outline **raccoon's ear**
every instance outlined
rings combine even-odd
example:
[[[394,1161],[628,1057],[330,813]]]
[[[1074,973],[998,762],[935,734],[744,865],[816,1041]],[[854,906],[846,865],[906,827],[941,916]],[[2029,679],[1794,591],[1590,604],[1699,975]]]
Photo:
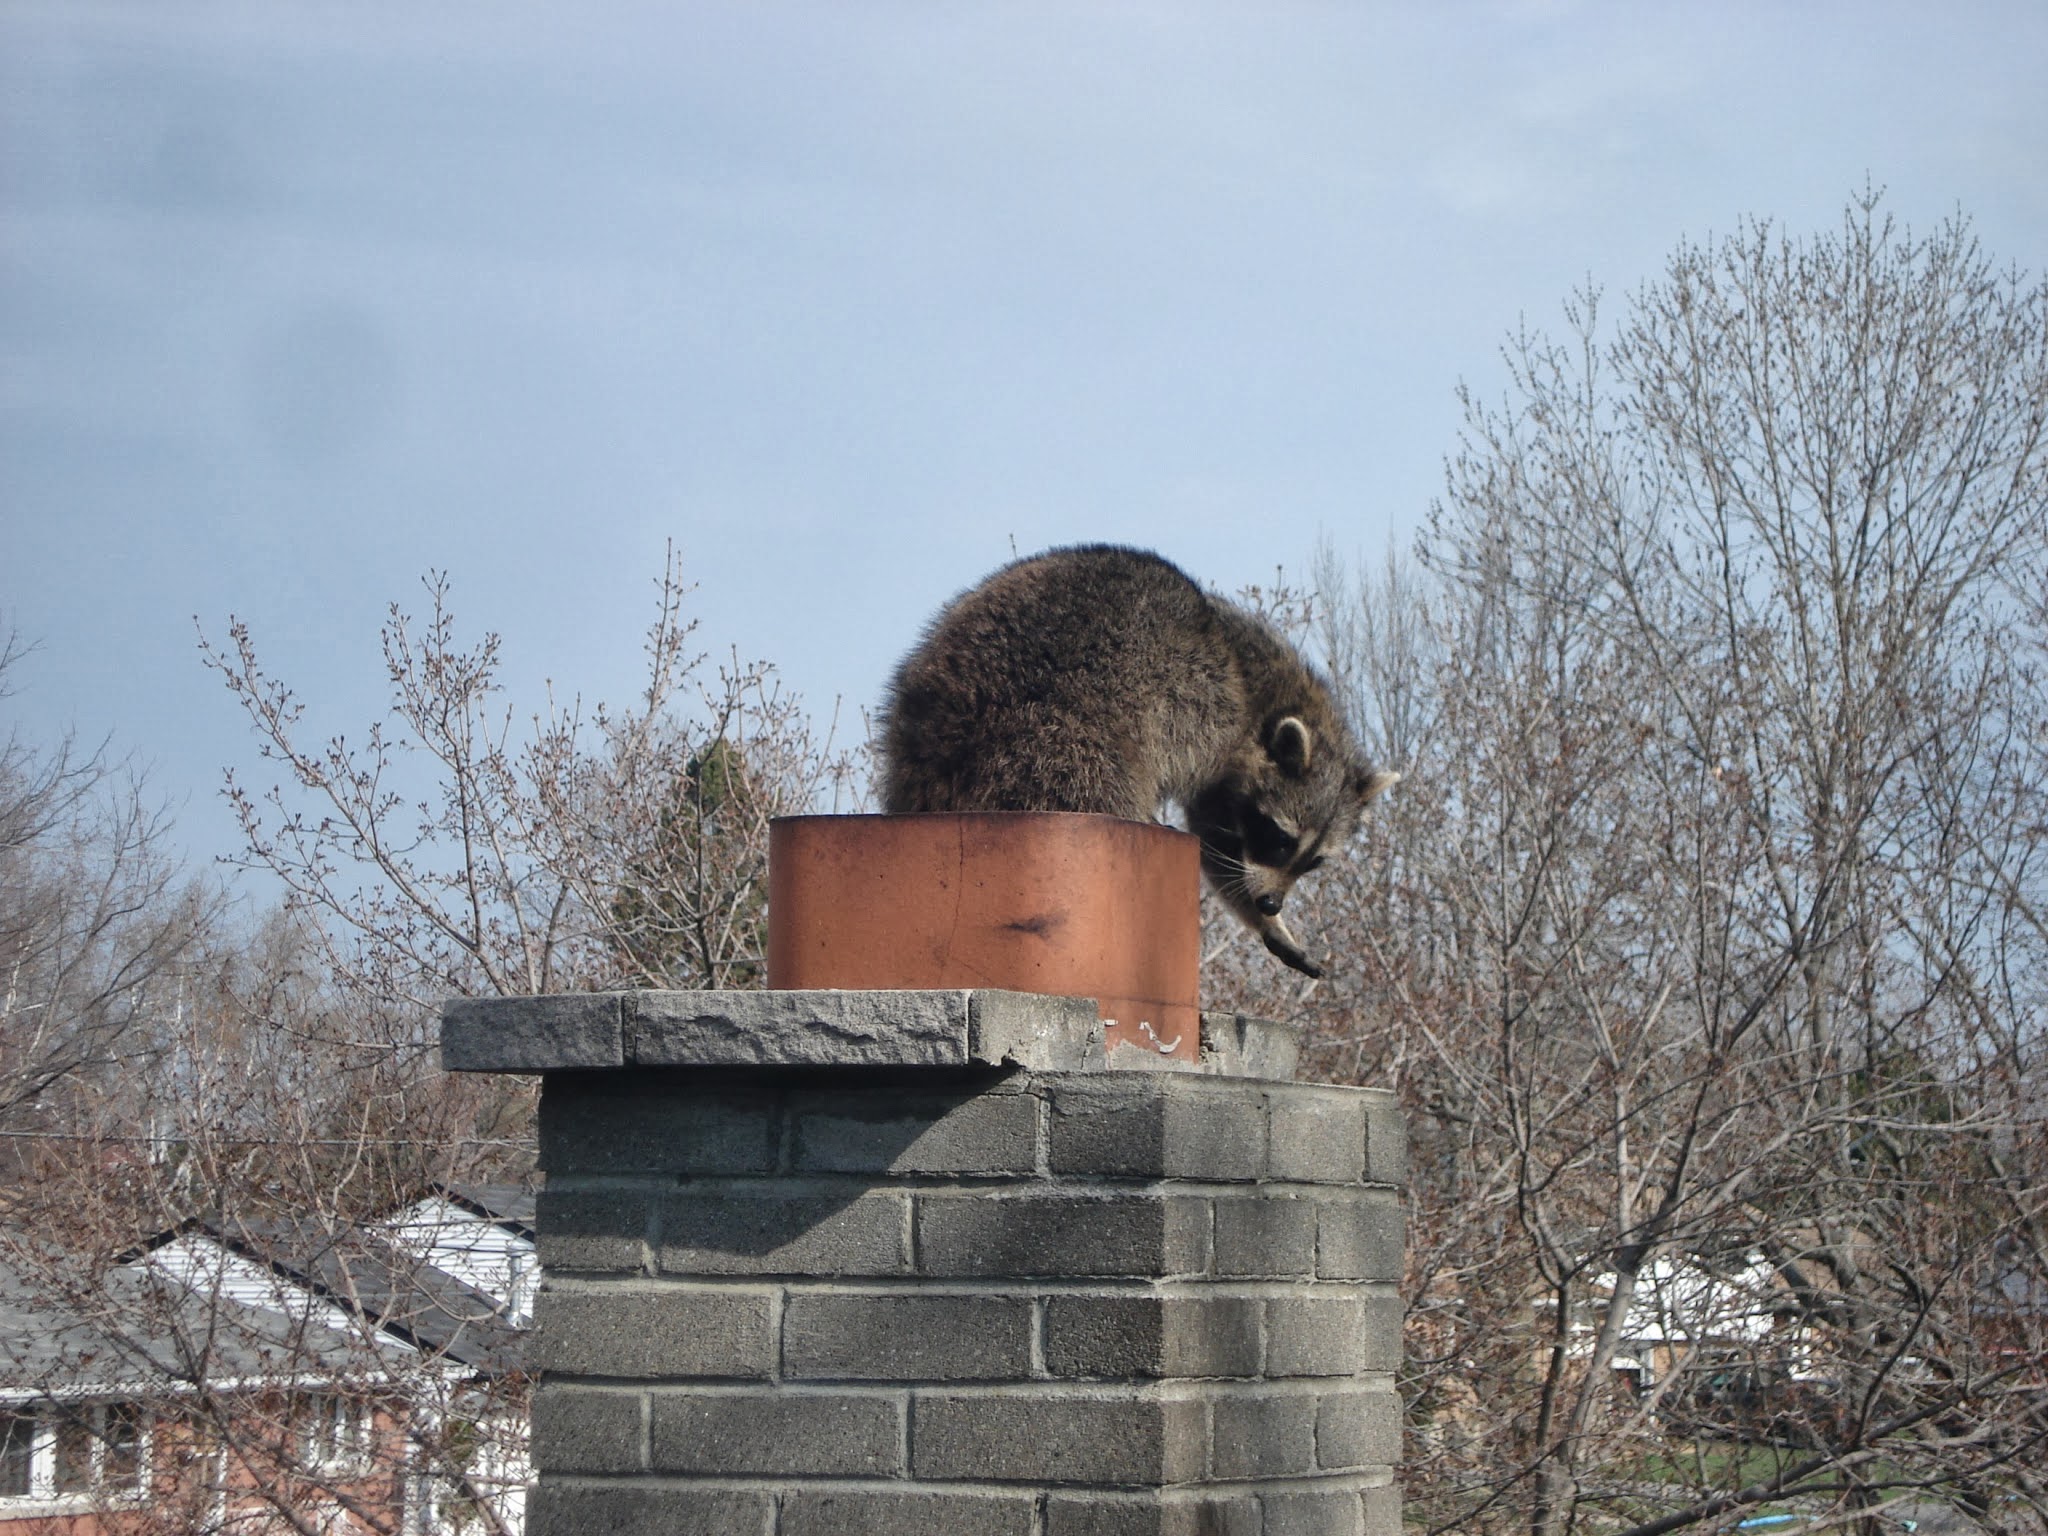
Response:
[[[1391,771],[1376,771],[1354,774],[1353,787],[1360,805],[1369,803],[1401,780],[1402,774]]]
[[[1268,729],[1266,746],[1268,754],[1283,771],[1292,777],[1301,777],[1308,769],[1312,751],[1312,738],[1309,728],[1296,716],[1285,716],[1273,723]]]

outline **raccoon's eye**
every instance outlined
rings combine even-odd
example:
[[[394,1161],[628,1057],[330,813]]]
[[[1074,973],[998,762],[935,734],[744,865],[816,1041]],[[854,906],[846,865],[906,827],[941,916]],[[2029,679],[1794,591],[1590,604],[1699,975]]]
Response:
[[[1244,829],[1248,852],[1256,862],[1271,867],[1284,867],[1292,860],[1299,846],[1300,838],[1288,832],[1269,816],[1255,812],[1245,820]]]

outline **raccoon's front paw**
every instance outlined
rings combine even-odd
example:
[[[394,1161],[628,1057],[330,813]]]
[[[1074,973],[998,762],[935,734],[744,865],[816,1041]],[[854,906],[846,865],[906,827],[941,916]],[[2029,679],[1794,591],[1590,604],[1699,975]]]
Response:
[[[1290,967],[1314,979],[1321,979],[1325,974],[1323,968],[1311,960],[1277,918],[1262,926],[1261,936],[1265,946],[1272,954]]]

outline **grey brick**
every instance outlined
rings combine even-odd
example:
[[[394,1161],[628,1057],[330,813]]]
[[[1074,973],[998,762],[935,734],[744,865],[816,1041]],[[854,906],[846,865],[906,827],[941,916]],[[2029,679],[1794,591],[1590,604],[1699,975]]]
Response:
[[[636,1391],[603,1390],[543,1381],[536,1390],[532,1399],[531,1442],[534,1465],[551,1474],[574,1473],[617,1474],[643,1471],[643,1395]]]
[[[713,1291],[608,1287],[598,1292],[550,1288],[542,1291],[536,1309],[540,1365],[546,1371],[574,1376],[767,1378],[774,1371],[775,1343],[770,1323],[770,1294],[766,1291]]]
[[[780,1135],[774,1095],[764,1084],[681,1082],[669,1074],[553,1075],[544,1082],[539,1111],[540,1165],[551,1173],[596,1174],[647,1172],[687,1175],[763,1173],[774,1170]]]
[[[1163,1505],[1161,1536],[1261,1536],[1261,1514],[1256,1498],[1247,1495],[1240,1497],[1221,1496],[1184,1499],[1168,1498]]]
[[[793,1295],[785,1304],[783,1323],[783,1371],[788,1379],[890,1380],[895,1381],[1001,1379],[1028,1377],[1033,1303],[1028,1297],[909,1295]]]
[[[1401,1490],[1397,1483],[1363,1488],[1364,1536],[1402,1536],[1403,1528]]]
[[[1316,1260],[1317,1204],[1295,1192],[1274,1191],[1256,1197],[1220,1198],[1215,1202],[1214,1271],[1221,1277],[1305,1277],[1314,1273]]]
[[[666,1274],[724,1275],[887,1276],[903,1273],[907,1266],[904,1244],[906,1195],[870,1194],[844,1199],[822,1196],[780,1196],[765,1192],[760,1195],[675,1195],[658,1202],[657,1267]]]
[[[559,1274],[578,1272],[639,1273],[646,1268],[651,1202],[647,1196],[627,1191],[592,1191],[551,1186],[540,1191],[537,1199],[536,1238],[537,1256],[544,1271]]]
[[[1218,1396],[1212,1403],[1211,1473],[1218,1479],[1269,1478],[1303,1474],[1313,1469],[1318,1405],[1316,1397],[1303,1393],[1284,1394],[1233,1394]]]
[[[794,1125],[793,1166],[804,1171],[924,1173],[964,1175],[1029,1174],[1036,1168],[1038,1101],[1028,1093],[983,1083],[950,1095],[864,1094],[849,1090],[798,1097],[790,1106]]]
[[[1351,1487],[1334,1487],[1296,1492],[1269,1492],[1262,1496],[1263,1536],[1363,1536],[1361,1492]]]
[[[1294,1026],[1236,1014],[1209,1012],[1201,1016],[1203,1069],[1225,1076],[1283,1082],[1294,1079],[1298,1066],[1300,1031]]]
[[[722,1475],[901,1476],[904,1406],[900,1397],[776,1391],[767,1393],[659,1392],[650,1395],[650,1462],[655,1471]]]
[[[1375,1190],[1359,1198],[1321,1202],[1319,1211],[1316,1273],[1326,1279],[1397,1282],[1402,1278],[1405,1213],[1392,1195]]]
[[[1407,1140],[1406,1128],[1395,1095],[1384,1090],[1362,1090],[1369,1094],[1367,1109],[1367,1180],[1405,1187],[1408,1177]]]
[[[1044,1536],[1163,1536],[1165,1514],[1155,1495],[1055,1494],[1048,1497],[1045,1515]]]
[[[529,1493],[526,1511],[527,1536],[772,1536],[773,1497],[766,1492],[709,1490],[671,1487],[564,1486],[549,1483],[544,1476],[540,1486]]]
[[[1055,1377],[1076,1378],[1246,1377],[1259,1372],[1262,1303],[1255,1299],[1218,1298],[1055,1296],[1047,1302],[1043,1345],[1046,1368]]]
[[[1353,1375],[1362,1372],[1381,1372],[1395,1370],[1401,1354],[1399,1297],[1354,1294],[1349,1296],[1281,1297],[1267,1301],[1265,1374],[1270,1377]]]
[[[776,991],[645,991],[626,994],[624,1028],[627,1059],[639,1065],[864,1066],[971,1065],[968,994],[963,991],[780,990]]]
[[[978,989],[968,994],[971,1054],[976,1063],[1021,1065],[1038,1072],[1101,1070],[1104,1060],[1104,1027],[1093,999],[993,989]]]
[[[986,990],[652,991],[452,1000],[443,1005],[441,1044],[445,1070],[528,1073],[623,1066],[1020,1066],[1043,1071],[1099,1070],[1103,1063],[1103,1029],[1091,1000]]]
[[[1193,1480],[1201,1475],[1205,1434],[1204,1406],[1198,1401],[1058,1394],[1006,1395],[947,1395],[918,1393],[912,1403],[913,1474],[924,1478],[1151,1486]]]
[[[1052,1076],[1048,1163],[1052,1173],[1248,1182],[1262,1177],[1266,1167],[1266,1115],[1262,1090],[1248,1082],[1152,1071]]]
[[[1176,1490],[1163,1494],[1049,1494],[1046,1507],[1045,1536],[1259,1536],[1259,1509],[1253,1496],[1185,1496]]]
[[[1256,1497],[1220,1497],[1167,1501],[1163,1508],[1162,1536],[1262,1536],[1261,1511]]]
[[[532,1073],[562,1069],[618,1067],[624,1063],[619,993],[579,993],[530,997],[452,999],[443,1004],[441,1019],[441,1058],[445,1071]]]
[[[1152,1277],[1200,1273],[1208,1266],[1208,1203],[1198,1198],[1142,1194],[1100,1195],[1077,1193],[1014,1195],[932,1193],[917,1196],[917,1248],[921,1273],[936,1276],[979,1276]]]
[[[1325,1184],[1357,1184],[1364,1176],[1367,1147],[1367,1099],[1360,1091],[1288,1084],[1270,1089],[1270,1167],[1273,1178]]]
[[[1036,1499],[1034,1494],[943,1493],[934,1491],[894,1492],[876,1489],[817,1491],[798,1489],[784,1495],[778,1536],[1030,1536]]]
[[[1036,1070],[1083,1070],[1101,1065],[1102,1029],[1091,1000],[983,989],[979,990],[826,990],[635,992],[626,995],[623,1041],[627,1061],[642,1065],[901,1066],[1023,1066]]]
[[[1390,1290],[1366,1294],[1361,1300],[1364,1315],[1362,1326],[1367,1341],[1365,1371],[1390,1372],[1397,1370],[1402,1362],[1406,1305],[1399,1293]]]
[[[1399,1464],[1402,1434],[1401,1402],[1390,1385],[1382,1388],[1326,1394],[1319,1400],[1316,1431],[1318,1465],[1329,1471],[1366,1467],[1395,1467]]]

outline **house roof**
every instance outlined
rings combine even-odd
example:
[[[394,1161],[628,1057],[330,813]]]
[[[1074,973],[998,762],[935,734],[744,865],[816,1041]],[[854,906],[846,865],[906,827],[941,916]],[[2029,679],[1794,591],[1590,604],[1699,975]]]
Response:
[[[335,1379],[388,1363],[383,1357],[396,1345],[333,1328],[318,1318],[246,1303],[217,1290],[202,1294],[141,1263],[119,1265],[102,1273],[94,1284],[71,1283],[67,1266],[53,1255],[50,1264],[0,1262],[0,1400],[100,1394],[144,1395],[290,1378]]]
[[[31,1235],[17,1230],[10,1245],[17,1261],[0,1260],[0,1399],[115,1392],[143,1393],[246,1380],[343,1379],[423,1354],[483,1376],[519,1372],[527,1359],[519,1296],[530,1291],[535,1194],[522,1186],[478,1184],[437,1188],[432,1197],[472,1230],[499,1234],[480,1248],[457,1235],[452,1244],[399,1217],[383,1224],[333,1222],[312,1216],[255,1219],[195,1218],[158,1233],[92,1276],[74,1258],[42,1251]]]
[[[449,1199],[469,1211],[530,1240],[535,1236],[537,1197],[535,1191],[524,1186],[505,1184],[450,1184],[439,1188]]]
[[[504,1303],[373,1229],[352,1225],[336,1227],[315,1218],[212,1222],[202,1230],[229,1248],[415,1348],[491,1374],[521,1370],[525,1360],[525,1334],[508,1319]]]

